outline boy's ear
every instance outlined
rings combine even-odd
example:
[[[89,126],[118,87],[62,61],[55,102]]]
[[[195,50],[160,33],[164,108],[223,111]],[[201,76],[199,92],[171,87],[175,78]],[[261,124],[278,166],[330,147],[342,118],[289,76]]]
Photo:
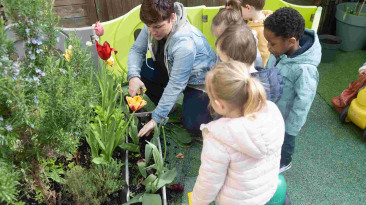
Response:
[[[288,39],[288,40],[290,44],[290,46],[291,46],[295,45],[297,41],[295,37],[292,37]]]

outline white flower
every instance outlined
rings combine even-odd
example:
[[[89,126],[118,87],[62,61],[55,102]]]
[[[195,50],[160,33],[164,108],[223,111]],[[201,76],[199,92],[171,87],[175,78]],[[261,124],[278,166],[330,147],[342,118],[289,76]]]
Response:
[[[68,48],[70,50],[72,50],[72,45],[69,45]]]
[[[92,47],[92,42],[91,41],[87,41],[86,44],[86,46],[90,47],[91,45]]]
[[[12,131],[13,129],[11,125],[6,125],[6,130],[8,131]]]
[[[3,121],[3,117],[1,115],[0,117],[0,121]]]

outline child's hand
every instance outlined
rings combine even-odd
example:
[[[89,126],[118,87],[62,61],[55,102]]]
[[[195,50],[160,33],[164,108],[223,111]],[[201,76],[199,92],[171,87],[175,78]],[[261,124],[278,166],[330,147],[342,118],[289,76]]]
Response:
[[[366,69],[362,69],[364,70],[359,71],[359,75],[361,76],[366,74]]]

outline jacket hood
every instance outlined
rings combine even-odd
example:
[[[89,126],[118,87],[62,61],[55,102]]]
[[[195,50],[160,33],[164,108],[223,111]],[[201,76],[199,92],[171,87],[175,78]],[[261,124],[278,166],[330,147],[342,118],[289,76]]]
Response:
[[[186,23],[187,19],[187,14],[185,9],[183,5],[184,4],[178,3],[180,2],[175,2],[174,5],[174,11],[176,15],[175,17],[175,21],[171,32],[170,35],[170,36],[173,35]]]
[[[286,63],[303,64],[308,64],[312,65],[316,67],[320,64],[321,58],[321,46],[317,35],[314,30],[306,29],[305,30],[304,36],[300,39],[299,43],[301,48],[299,49],[293,54],[289,57],[288,58],[285,54],[280,57],[282,62],[286,61]]]
[[[284,133],[284,124],[282,116],[274,103],[267,101],[267,106],[258,114],[254,120],[248,119],[247,117],[233,118],[222,118],[207,124],[201,125],[201,130],[207,128],[214,135],[208,135],[213,137],[220,142],[243,154],[248,155],[254,158],[262,158],[275,152],[282,146]],[[273,138],[279,135],[280,132],[281,140],[274,140]]]

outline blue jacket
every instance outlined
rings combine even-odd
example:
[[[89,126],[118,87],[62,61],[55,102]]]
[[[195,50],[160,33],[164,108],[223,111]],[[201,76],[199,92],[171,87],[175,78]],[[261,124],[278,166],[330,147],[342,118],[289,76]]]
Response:
[[[187,14],[183,5],[180,3],[175,2],[174,5],[175,6],[174,10],[176,15],[174,24],[171,32],[168,37],[164,48],[165,50],[165,63],[169,76],[169,81],[156,108],[152,114],[152,118],[158,123],[162,122],[166,123],[168,119],[169,110],[170,111],[180,95],[187,85],[201,85],[205,84],[205,78],[206,74],[216,63],[216,55],[203,34],[195,27],[190,24],[187,19]],[[157,41],[150,33],[145,25],[130,50],[128,58],[128,74],[127,79],[129,80],[133,77],[140,77],[140,73],[143,62],[145,60],[147,51],[149,49],[153,59],[155,61],[154,53],[156,53],[157,47]]]
[[[319,75],[317,69],[321,59],[321,46],[317,34],[313,30],[305,29],[305,34],[300,40],[300,47],[302,47],[289,57],[282,55],[277,59],[271,54],[266,67],[269,68],[274,66],[278,68],[283,78],[284,87],[282,95],[279,101],[276,103],[280,110],[285,121],[285,125],[286,133],[290,135],[296,136],[299,132],[306,121],[309,110],[316,94],[316,91],[319,79]]]
[[[258,71],[254,73],[251,73],[251,76],[259,80],[264,86],[266,92],[267,100],[269,100],[275,103],[280,99],[283,90],[283,86],[282,77],[279,71],[276,67],[268,68],[256,67],[254,68]]]

